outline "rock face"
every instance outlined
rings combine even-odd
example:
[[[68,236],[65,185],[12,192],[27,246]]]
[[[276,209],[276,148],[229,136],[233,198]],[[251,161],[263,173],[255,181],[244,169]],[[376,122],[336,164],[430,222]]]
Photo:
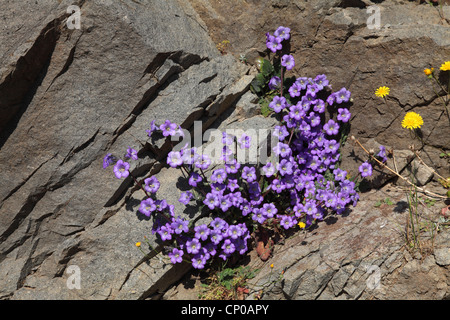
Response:
[[[439,158],[439,150],[448,150],[450,127],[441,102],[422,71],[426,67],[439,65],[449,57],[450,34],[447,21],[432,7],[399,1],[380,1],[382,29],[366,29],[368,1],[238,1],[232,6],[213,0],[136,1],[132,0],[20,1],[5,0],[0,13],[2,20],[0,59],[0,299],[135,299],[158,298],[166,289],[189,271],[189,266],[167,264],[155,257],[149,260],[133,245],[146,236],[157,251],[162,249],[152,236],[150,224],[136,212],[144,193],[132,187],[132,179],[119,180],[102,168],[102,159],[107,152],[122,156],[129,145],[139,151],[139,160],[133,163],[132,174],[141,177],[155,173],[163,183],[159,194],[173,204],[177,204],[178,171],[163,167],[160,163],[171,147],[162,140],[156,141],[156,148],[150,147],[145,131],[153,120],[170,120],[191,131],[196,120],[203,121],[203,128],[269,128],[274,125],[271,119],[262,117],[252,95],[248,90],[254,70],[237,59],[244,52],[249,60],[264,52],[264,33],[284,24],[292,29],[293,49],[297,64],[293,74],[311,76],[326,73],[337,90],[344,85],[353,92],[351,133],[363,141],[395,148],[404,154],[401,170],[408,165],[409,133],[399,126],[404,113],[412,109],[423,116],[424,160],[444,175],[448,174],[448,159]],[[359,299],[374,298],[385,299],[400,297],[405,293],[418,298],[442,298],[449,295],[449,233],[436,237],[436,250],[421,262],[401,251],[402,239],[390,240],[394,234],[380,224],[393,213],[370,209],[377,194],[367,196],[359,207],[335,223],[324,223],[304,243],[295,237],[277,259],[286,269],[282,287],[269,288],[279,291],[265,297],[297,299],[336,298]],[[366,290],[370,266],[380,267],[382,289],[373,293]],[[81,29],[70,29],[67,23],[74,15],[66,10],[71,4],[81,8]],[[386,104],[372,95],[379,85],[387,85],[392,88]],[[225,39],[231,40],[230,55],[221,55],[214,45]],[[343,154],[349,170],[358,170],[348,144]],[[415,280],[431,287],[414,293]],[[450,15],[449,6],[443,6],[445,17]],[[389,176],[377,184],[382,185],[393,176]],[[266,274],[264,269],[255,284]],[[360,150],[355,150],[360,158],[364,157]]]
[[[417,251],[411,254],[405,245],[406,224],[408,213],[405,195],[391,187],[387,187],[380,190],[372,191],[365,195],[356,208],[340,217],[329,217],[314,230],[288,238],[278,249],[280,251],[264,264],[254,265],[255,268],[260,267],[261,271],[256,278],[250,281],[249,286],[255,292],[248,298],[254,298],[257,293],[264,292],[262,299],[299,299],[303,300],[320,299],[366,300],[377,299],[385,300],[426,299],[433,300],[447,298],[449,293],[448,232],[440,233],[430,239],[430,235],[421,239],[422,254]],[[393,204],[374,205],[382,196],[389,196]],[[423,214],[433,216],[433,212],[428,208],[421,208]],[[284,272],[280,281],[275,281],[282,271]],[[273,270],[269,265],[274,264]],[[445,258],[440,256],[441,252]]]
[[[17,27],[13,26],[8,46],[1,46],[11,50],[2,53],[1,101],[2,117],[0,209],[0,253],[1,274],[0,297],[16,299],[36,298],[41,299],[63,298],[90,299],[119,298],[142,298],[151,293],[151,287],[169,270],[167,276],[176,281],[175,271],[168,267],[159,270],[152,285],[140,280],[142,288],[134,286],[136,268],[141,268],[143,255],[133,244],[150,233],[149,224],[136,218],[136,206],[131,200],[140,196],[135,193],[129,201],[131,180],[119,181],[102,169],[102,159],[107,151],[122,156],[128,146],[138,149],[143,159],[132,169],[136,176],[159,170],[158,162],[167,148],[149,151],[145,131],[153,120],[169,119],[189,129],[195,120],[216,118],[246,90],[251,80],[246,74],[249,69],[231,56],[221,56],[189,5],[171,1],[154,1],[144,6],[132,1],[81,1],[81,30],[66,28],[68,2],[58,5],[53,1],[47,1],[48,9],[38,12],[53,12],[50,17],[33,16],[34,20],[24,16],[16,2],[10,1],[1,13],[24,24],[19,31],[24,45],[18,46],[15,42],[19,34],[12,35]],[[65,270],[69,265],[76,265],[81,271],[81,291],[67,289]],[[169,183],[170,170],[161,179]]]

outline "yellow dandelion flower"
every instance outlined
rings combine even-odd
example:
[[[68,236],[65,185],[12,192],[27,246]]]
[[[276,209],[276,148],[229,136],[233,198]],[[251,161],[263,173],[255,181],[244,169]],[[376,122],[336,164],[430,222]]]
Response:
[[[423,125],[423,121],[422,117],[418,114],[414,112],[408,112],[405,116],[401,123],[403,128],[411,129],[412,130],[418,128],[419,128]]]
[[[298,225],[301,229],[305,228],[306,226],[307,225],[303,222],[299,222]]]
[[[136,247],[140,247],[141,246],[141,242],[136,242],[135,246],[136,244]]]
[[[270,266],[270,268],[273,268],[274,267],[273,262]]]
[[[441,65],[440,70],[445,71],[449,71],[450,69],[450,61],[447,61],[445,62]]]
[[[383,86],[379,87],[375,92],[375,95],[378,97],[384,98],[385,96],[389,95],[390,91],[390,88],[389,88],[385,86]]]
[[[428,69],[424,69],[424,73],[428,76],[432,75],[433,71],[434,73],[434,68],[428,68],[430,69],[426,68]]]

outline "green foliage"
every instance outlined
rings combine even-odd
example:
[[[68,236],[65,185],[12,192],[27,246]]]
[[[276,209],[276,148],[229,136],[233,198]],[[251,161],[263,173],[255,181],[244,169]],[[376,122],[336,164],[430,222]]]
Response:
[[[202,292],[200,295],[200,299],[207,300],[221,300],[236,299],[238,296],[238,289],[246,287],[246,281],[255,277],[257,270],[253,270],[248,266],[244,267],[240,266],[236,268],[224,268],[218,271],[209,277],[209,284],[202,284]]]
[[[389,205],[393,205],[394,203],[389,199],[391,198],[386,198],[383,200],[379,200],[375,202],[374,207],[379,207],[383,204]]]
[[[257,60],[257,66],[260,72],[256,75],[250,85],[250,88],[252,92],[261,97],[263,97],[267,94],[268,88],[268,84],[270,80],[275,74],[275,69],[273,65],[266,59],[261,58]]]

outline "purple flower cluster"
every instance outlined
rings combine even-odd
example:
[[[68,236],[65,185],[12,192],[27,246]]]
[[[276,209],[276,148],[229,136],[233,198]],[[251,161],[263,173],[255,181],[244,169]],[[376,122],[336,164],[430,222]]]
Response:
[[[275,53],[276,52],[281,50],[282,48],[282,42],[285,40],[289,40],[290,38],[290,28],[289,28],[281,26],[277,28],[277,29],[274,33],[274,35],[269,34],[271,33],[266,33],[266,45],[268,49]]]
[[[173,247],[168,255],[173,264],[189,260],[194,268],[203,269],[208,261],[216,257],[226,260],[233,254],[244,254],[248,249],[248,241],[254,225],[276,225],[286,230],[293,228],[300,222],[310,225],[331,213],[341,214],[349,204],[355,206],[359,199],[354,182],[347,178],[347,172],[339,168],[340,128],[350,120],[351,114],[345,104],[350,101],[351,92],[344,88],[329,94],[329,79],[323,73],[314,78],[298,77],[288,89],[288,95],[274,97],[268,106],[282,119],[272,132],[278,139],[272,150],[278,161],[261,166],[239,163],[231,150],[232,144],[247,150],[255,142],[246,133],[238,138],[223,132],[222,166],[212,169],[208,177],[205,175],[212,162],[206,154],[199,153],[197,149],[186,146],[179,151],[170,151],[167,156],[167,163],[170,167],[181,169],[191,189],[180,193],[179,202],[185,205],[195,201],[197,205],[209,210],[210,222],[192,226],[190,221],[176,214],[174,207],[165,200],[156,200],[156,194],[161,184],[155,176],[147,177],[141,186],[148,196],[139,205],[139,212],[153,219],[153,230],[164,242]],[[282,50],[284,40],[290,40],[290,28],[280,27],[271,35],[267,33],[266,47],[275,52]],[[102,162],[104,168],[116,162],[114,172],[117,178],[126,178],[129,174],[130,164],[107,154]],[[153,120],[147,135],[159,130],[166,137],[183,133],[177,124],[167,120],[158,127]],[[290,71],[295,65],[294,58],[288,54],[280,57],[281,65]],[[325,108],[335,105],[337,118],[325,121]],[[372,175],[372,166],[367,161],[359,169],[363,178]],[[273,76],[269,83],[272,90],[280,88],[281,78]],[[137,151],[129,147],[125,158],[137,159]],[[380,147],[379,157],[385,157],[385,149]]]

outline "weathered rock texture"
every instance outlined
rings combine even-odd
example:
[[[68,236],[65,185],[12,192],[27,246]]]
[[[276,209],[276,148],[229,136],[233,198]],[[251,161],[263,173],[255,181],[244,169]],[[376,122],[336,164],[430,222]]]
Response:
[[[143,195],[138,188],[131,188],[133,180],[116,180],[110,171],[102,170],[102,158],[108,151],[121,156],[128,146],[138,149],[140,160],[133,163],[132,172],[137,177],[156,173],[162,182],[161,196],[177,204],[178,172],[162,167],[160,161],[169,150],[169,144],[156,140],[156,148],[150,148],[145,132],[151,121],[169,119],[191,131],[194,120],[202,120],[205,127],[252,126],[270,128],[274,123],[262,117],[248,90],[252,78],[250,66],[238,62],[238,55],[245,52],[249,59],[264,52],[264,34],[280,25],[289,26],[292,30],[294,56],[298,62],[293,74],[310,76],[326,73],[336,90],[345,85],[353,94],[351,133],[360,138],[407,152],[410,137],[399,125],[405,111],[415,110],[424,116],[425,161],[444,174],[448,174],[448,161],[438,157],[440,149],[448,150],[450,136],[448,120],[422,69],[431,65],[438,66],[450,56],[448,21],[441,19],[435,8],[410,2],[379,1],[383,29],[370,31],[366,27],[368,1],[237,1],[231,6],[224,1],[198,0],[136,1],[132,0],[24,1],[3,0],[1,13],[0,86],[0,299],[142,299],[160,296],[171,285],[189,271],[189,266],[164,264],[157,259],[145,260],[134,244],[145,236],[159,249],[159,245],[151,235],[151,225],[136,213]],[[416,297],[448,297],[448,241],[440,240],[437,250],[420,264],[413,259],[401,268],[401,240],[392,244],[379,224],[380,218],[368,200],[332,225],[323,224],[306,244],[285,246],[293,255],[279,256],[287,268],[282,289],[285,298],[369,298],[357,275],[366,273],[360,268],[368,264],[381,265],[384,286],[394,288],[393,292],[413,292],[415,269],[425,275],[418,280],[431,284],[426,277],[432,277],[439,289]],[[68,5],[81,6],[81,29],[69,30],[66,25]],[[79,266],[82,289],[68,289],[68,266]],[[380,84],[392,87],[387,106],[372,94]],[[214,44],[225,39],[231,40],[230,55],[220,55]],[[356,165],[348,146],[345,162],[352,171]],[[401,271],[405,279],[389,283],[390,275]],[[393,297],[387,289],[374,295],[381,299]],[[449,7],[444,6],[445,16],[449,16]],[[363,159],[361,150],[354,150]]]
[[[421,250],[409,251],[405,244],[412,239],[411,229],[406,228],[409,213],[405,194],[391,187],[369,192],[358,206],[340,217],[328,217],[314,230],[297,235],[285,240],[283,245],[277,246],[274,257],[263,264],[255,264],[254,268],[261,267],[261,272],[248,283],[253,292],[249,299],[263,291],[262,299],[363,299],[401,300],[406,299],[429,299],[433,300],[448,298],[450,292],[448,250],[448,231],[436,234],[421,233]],[[437,219],[435,210],[420,206],[422,217]],[[392,204],[384,203],[378,207],[373,206],[384,197],[389,197]],[[439,256],[442,251],[447,258],[443,259]],[[283,270],[282,280],[276,281]]]

